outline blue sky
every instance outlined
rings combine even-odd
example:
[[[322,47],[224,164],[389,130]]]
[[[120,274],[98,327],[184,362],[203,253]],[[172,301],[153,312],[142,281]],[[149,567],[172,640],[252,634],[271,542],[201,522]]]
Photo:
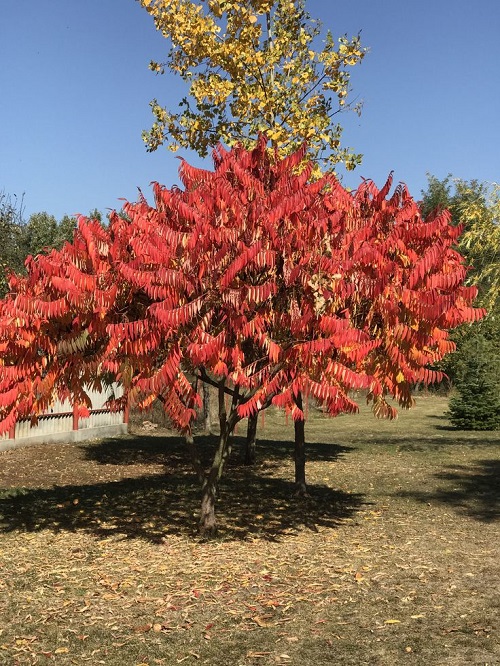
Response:
[[[149,183],[155,180],[170,186],[177,182],[178,159],[165,149],[147,154],[140,135],[153,122],[148,103],[153,97],[173,109],[181,96],[181,85],[174,77],[157,77],[147,69],[150,59],[163,60],[167,43],[155,30],[149,15],[133,0],[21,0],[2,4],[0,30],[0,192],[24,197],[25,215],[44,210],[60,219],[64,214],[87,213],[95,207],[104,212],[121,206],[121,198],[136,200],[138,186],[149,197]],[[365,101],[362,116],[343,115],[344,143],[364,155],[363,163],[344,182],[354,188],[364,176],[381,186],[392,169],[397,181],[404,181],[417,199],[427,182],[426,172],[443,179],[449,172],[460,178],[500,182],[500,2],[493,0],[422,0],[413,3],[396,0],[358,0],[354,2],[331,0],[308,0],[306,5],[312,17],[320,18],[335,36],[361,33],[363,45],[371,49],[361,66],[352,70],[353,95]],[[199,157],[182,152],[189,161],[200,165]]]

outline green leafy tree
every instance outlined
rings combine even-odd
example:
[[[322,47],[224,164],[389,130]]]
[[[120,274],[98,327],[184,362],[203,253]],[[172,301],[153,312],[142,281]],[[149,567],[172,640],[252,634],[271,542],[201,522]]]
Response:
[[[450,210],[453,223],[463,225],[464,232],[459,241],[460,250],[470,265],[469,282],[478,286],[479,292],[479,302],[492,313],[500,312],[500,189],[498,185],[491,185],[474,180],[468,181],[460,179],[454,179],[449,175],[442,181],[433,176],[428,176],[428,188],[423,194],[421,206],[423,214],[428,217],[433,211],[446,209]]]
[[[25,238],[26,254],[37,255],[47,248],[53,246],[56,239],[58,226],[56,218],[52,215],[45,212],[39,212],[30,216],[25,228]]]
[[[461,250],[473,265],[472,282],[478,286],[480,302],[495,316],[500,315],[500,189],[499,185],[487,186],[473,181],[469,183],[460,180],[457,184],[457,211],[459,218],[465,225],[465,232],[462,236],[460,246]]]
[[[55,217],[45,212],[40,212],[31,215],[27,223],[24,228],[24,247],[25,257],[29,255],[36,256],[42,252],[53,248],[60,249],[65,242],[71,242],[73,238],[76,222],[75,218],[66,216],[58,223]]]
[[[58,225],[56,237],[55,247],[60,248],[66,241],[71,242],[73,238],[76,227],[76,218],[66,215],[60,220]],[[89,217],[93,217],[91,214]]]
[[[450,400],[450,408],[449,412],[451,423],[459,428],[469,430],[495,430],[500,428],[500,347],[499,340],[486,337],[483,333],[478,333],[463,344],[457,365],[455,393]]]
[[[18,272],[22,270],[25,256],[24,250],[23,225],[24,227],[22,197],[19,201],[15,196],[14,198],[3,192],[0,192],[0,296],[4,296],[8,289],[7,274],[8,270],[16,271]]]
[[[165,63],[151,62],[150,69],[161,74],[167,69],[181,77],[188,87],[188,95],[180,102],[178,112],[169,111],[155,99],[150,104],[156,120],[143,139],[151,152],[164,143],[171,149],[188,148],[203,156],[220,141],[230,146],[240,142],[247,146],[252,144],[260,133],[264,133],[280,153],[289,154],[307,140],[312,156],[321,156],[330,167],[342,162],[351,170],[360,162],[361,156],[340,145],[342,128],[333,118],[342,111],[350,108],[360,111],[360,105],[349,103],[350,83],[350,68],[361,62],[366,52],[361,46],[359,37],[334,39],[327,31],[321,50],[317,50],[322,25],[310,17],[302,0],[207,0],[200,2],[189,0],[139,0],[154,19],[156,27],[171,43]]]
[[[467,429],[493,429],[498,427],[498,406],[500,398],[500,382],[498,361],[500,354],[500,191],[498,185],[490,185],[474,180],[453,179],[450,174],[442,181],[430,175],[428,188],[423,194],[421,205],[424,214],[428,215],[435,210],[450,209],[453,223],[463,225],[464,231],[459,242],[459,248],[470,268],[468,282],[478,286],[478,302],[488,310],[488,316],[481,321],[458,327],[451,336],[457,345],[457,351],[446,358],[441,365],[456,390],[450,401],[450,416],[454,425]]]
[[[8,289],[8,272],[21,273],[25,271],[25,262],[28,255],[35,256],[46,250],[54,248],[60,249],[65,242],[72,242],[76,223],[76,219],[65,215],[59,223],[53,215],[43,212],[32,214],[26,222],[23,216],[22,200],[19,202],[5,194],[0,194],[0,296],[4,296]]]

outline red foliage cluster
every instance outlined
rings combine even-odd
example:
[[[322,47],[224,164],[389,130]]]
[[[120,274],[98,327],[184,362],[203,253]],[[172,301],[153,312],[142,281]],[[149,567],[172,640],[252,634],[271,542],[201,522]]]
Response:
[[[216,150],[214,172],[192,168],[183,161],[179,172],[185,189],[154,186],[155,207],[142,200],[124,207],[125,216],[113,213],[108,229],[82,217],[73,244],[28,261],[28,276],[11,278],[11,293],[0,305],[0,432],[6,432],[14,419],[40,414],[55,396],[72,395],[85,409],[85,386],[98,385],[107,377],[123,382],[129,400],[146,408],[159,395],[171,420],[181,429],[188,430],[199,401],[197,380],[226,384],[240,419],[274,404],[290,412],[296,420],[304,417],[295,400],[299,391],[314,396],[331,415],[358,409],[351,391],[366,388],[378,416],[395,416],[383,396],[391,393],[404,407],[412,404],[411,389],[416,382],[431,383],[441,376],[428,368],[454,348],[447,331],[461,323],[481,318],[485,312],[471,306],[476,290],[464,285],[466,269],[454,245],[460,232],[445,212],[425,221],[405,187],[400,184],[390,197],[390,179],[381,191],[367,181],[351,194],[330,174],[311,182],[311,165],[304,165],[304,149],[283,160],[271,156],[262,138],[254,149]]]

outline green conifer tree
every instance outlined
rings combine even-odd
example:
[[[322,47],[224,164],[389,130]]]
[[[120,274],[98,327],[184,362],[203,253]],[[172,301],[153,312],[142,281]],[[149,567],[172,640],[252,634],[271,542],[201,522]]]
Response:
[[[489,338],[482,334],[477,334],[465,343],[459,353],[457,364],[456,391],[450,400],[449,416],[452,424],[460,429],[469,430],[495,430],[500,428],[500,351],[497,338]]]

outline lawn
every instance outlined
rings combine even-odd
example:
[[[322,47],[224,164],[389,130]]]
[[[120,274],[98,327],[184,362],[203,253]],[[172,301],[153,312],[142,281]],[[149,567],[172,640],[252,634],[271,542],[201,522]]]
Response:
[[[500,432],[468,433],[451,429],[444,415],[447,404],[444,397],[422,396],[414,410],[402,413],[396,422],[379,422],[364,408],[359,415],[330,420],[312,409],[307,425],[309,499],[293,496],[292,427],[280,413],[267,412],[259,430],[258,465],[249,469],[239,464],[238,451],[244,430],[237,432],[235,451],[221,489],[218,513],[220,528],[217,540],[202,542],[195,535],[199,492],[180,438],[165,430],[140,428],[126,438],[73,445],[33,446],[0,454],[0,664],[104,664],[108,666],[173,665],[262,666],[288,663],[294,666],[500,664],[499,618],[500,614]]]

